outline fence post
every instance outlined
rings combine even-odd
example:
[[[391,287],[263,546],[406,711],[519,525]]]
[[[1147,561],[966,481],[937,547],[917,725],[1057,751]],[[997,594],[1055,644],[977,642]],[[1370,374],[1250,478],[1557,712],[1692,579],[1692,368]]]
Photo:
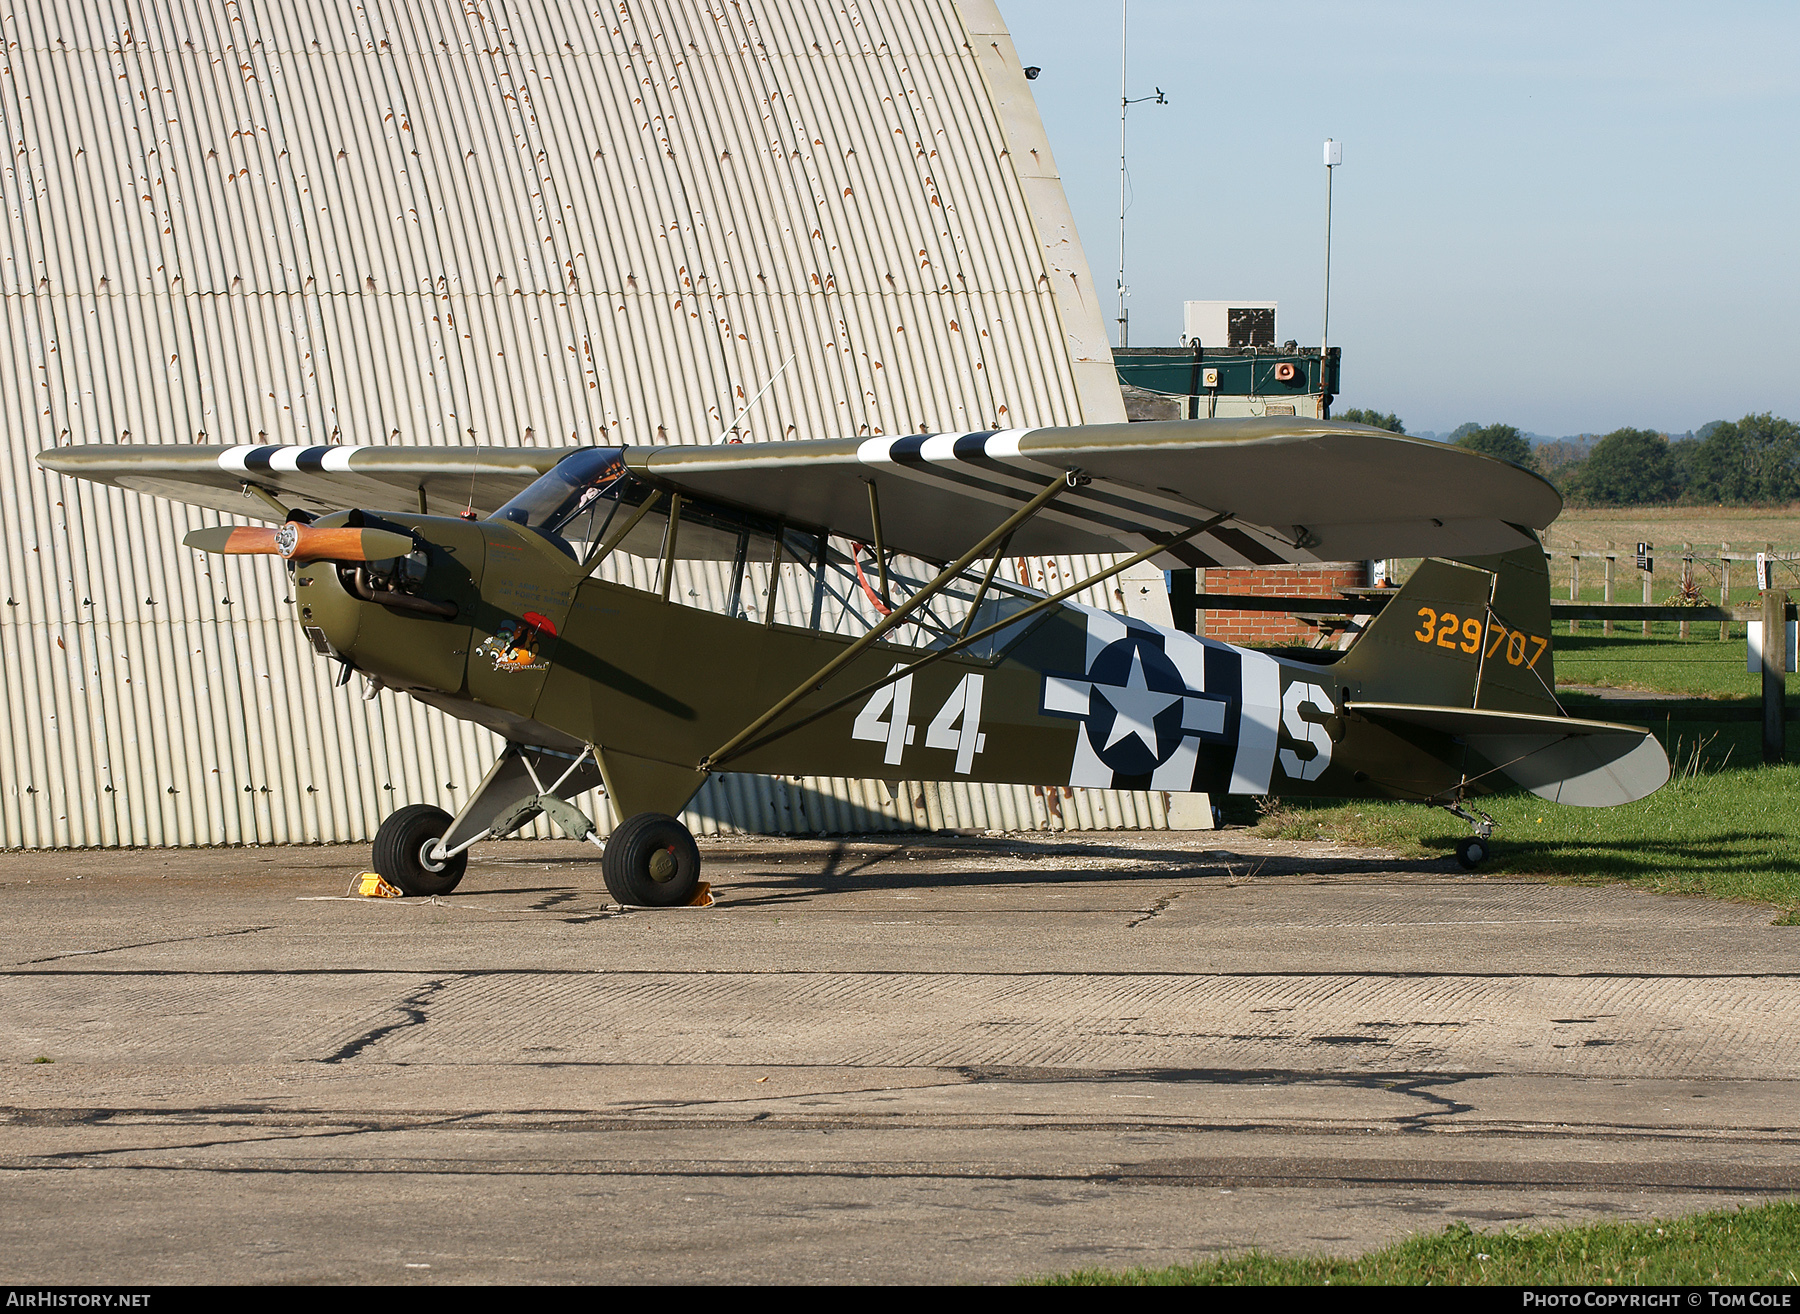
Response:
[[[1614,576],[1615,554],[1610,551],[1605,554],[1604,567],[1604,601],[1609,604],[1614,601]],[[1603,635],[1609,637],[1613,634],[1613,622],[1609,619],[1603,622]]]
[[[1692,544],[1684,543],[1683,548],[1681,589],[1683,606],[1687,604],[1692,596],[1693,566]],[[1679,637],[1684,640],[1690,638],[1690,623],[1684,619],[1680,624]]]
[[[1763,758],[1766,763],[1781,763],[1785,758],[1785,699],[1787,590],[1771,589],[1762,594],[1762,654],[1761,667],[1763,706]]]
[[[1721,609],[1728,610],[1730,589],[1729,562],[1727,555],[1728,543],[1721,543],[1720,555],[1721,563],[1721,582],[1720,603]],[[1729,621],[1721,621],[1720,641],[1725,641],[1728,637]]]
[[[1572,572],[1569,596],[1572,602],[1579,601],[1580,591],[1580,553],[1571,553]],[[1569,632],[1572,636],[1577,633],[1578,623],[1573,617],[1569,622]]]
[[[1653,572],[1647,569],[1642,571],[1642,601],[1645,606],[1653,604]],[[1651,637],[1651,622],[1645,619],[1642,623],[1642,633],[1644,637]],[[1645,561],[1654,565],[1654,556],[1646,556]]]

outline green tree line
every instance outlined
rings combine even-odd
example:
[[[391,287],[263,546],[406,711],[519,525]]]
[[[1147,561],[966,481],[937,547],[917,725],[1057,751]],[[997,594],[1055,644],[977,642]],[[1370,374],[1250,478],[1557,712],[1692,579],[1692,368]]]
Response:
[[[1738,421],[1713,421],[1692,434],[1675,437],[1647,429],[1621,428],[1594,439],[1558,440],[1534,446],[1515,426],[1463,424],[1449,436],[1453,444],[1512,462],[1546,476],[1571,503],[1596,506],[1785,504],[1800,500],[1800,425],[1769,413],[1747,415]],[[1338,418],[1402,433],[1406,432],[1398,416],[1354,408],[1339,413]]]

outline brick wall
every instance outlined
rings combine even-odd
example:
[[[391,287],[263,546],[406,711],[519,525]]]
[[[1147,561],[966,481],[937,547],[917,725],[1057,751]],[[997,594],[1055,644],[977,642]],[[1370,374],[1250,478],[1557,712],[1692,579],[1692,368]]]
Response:
[[[1367,568],[1364,562],[1336,562],[1238,570],[1213,568],[1201,572],[1200,591],[1290,597],[1340,598],[1339,589],[1368,587]],[[1283,613],[1213,610],[1200,613],[1201,628],[1206,637],[1239,644],[1310,643],[1319,632]]]

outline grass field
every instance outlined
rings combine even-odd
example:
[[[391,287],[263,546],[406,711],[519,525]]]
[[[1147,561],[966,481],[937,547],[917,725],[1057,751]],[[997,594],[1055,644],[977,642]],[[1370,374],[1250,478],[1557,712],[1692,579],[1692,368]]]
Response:
[[[1800,506],[1780,508],[1658,507],[1566,509],[1544,535],[1545,548],[1551,555],[1552,596],[1568,600],[1573,566],[1568,553],[1614,551],[1621,554],[1614,568],[1614,602],[1642,603],[1642,575],[1634,568],[1635,545],[1641,541],[1654,543],[1657,568],[1652,577],[1652,602],[1674,603],[1680,586],[1683,544],[1691,544],[1695,555],[1694,582],[1709,603],[1720,604],[1722,579],[1716,558],[1722,549],[1741,554],[1774,549],[1777,553],[1800,551]],[[1580,564],[1580,587],[1576,600],[1601,603],[1605,596],[1603,562],[1585,558]],[[1752,601],[1757,595],[1751,562],[1732,562],[1726,604]],[[1800,590],[1800,562],[1781,562],[1777,568],[1777,585]],[[1742,626],[1732,626],[1733,635],[1742,639]],[[1689,631],[1697,636],[1705,626],[1695,624]],[[1719,624],[1710,627],[1716,638]]]
[[[1579,884],[1627,884],[1658,892],[1707,896],[1775,905],[1784,924],[1800,924],[1800,814],[1793,805],[1800,787],[1800,765],[1708,768],[1721,741],[1710,738],[1694,760],[1698,737],[1683,734],[1670,752],[1681,774],[1650,797],[1620,807],[1588,809],[1551,804],[1521,790],[1474,801],[1497,821],[1492,856],[1483,871],[1553,878]],[[1270,799],[1255,833],[1266,838],[1318,840],[1384,848],[1406,857],[1441,857],[1451,855],[1469,827],[1447,813],[1416,804],[1367,801],[1336,803]],[[1733,761],[1750,755],[1732,745]]]
[[[1542,536],[1549,560],[1553,599],[1568,601],[1574,568],[1569,553],[1615,551],[1613,602],[1643,603],[1643,576],[1635,567],[1635,545],[1641,541],[1655,544],[1656,569],[1652,574],[1651,602],[1668,605],[1679,601],[1683,544],[1691,544],[1695,556],[1694,583],[1709,605],[1746,603],[1757,598],[1752,562],[1732,561],[1726,594],[1718,557],[1722,550],[1748,554],[1768,550],[1800,556],[1800,505],[1782,508],[1714,508],[1700,507],[1566,509]],[[1596,603],[1605,601],[1604,562],[1586,557],[1580,563],[1580,587],[1573,600]],[[1800,591],[1800,559],[1777,562],[1777,586]],[[1691,624],[1693,637],[1718,636],[1719,622]],[[1580,633],[1601,633],[1599,622],[1582,622]],[[1654,626],[1654,633],[1676,634],[1677,623]],[[1743,625],[1733,624],[1729,633],[1741,643]],[[1409,561],[1399,567],[1404,580],[1414,563]],[[1614,623],[1615,635],[1625,623]]]
[[[1639,541],[1656,543],[1659,556],[1677,556],[1682,543],[1692,543],[1697,551],[1717,552],[1721,543],[1729,543],[1732,551],[1756,552],[1772,546],[1779,550],[1800,549],[1800,505],[1781,508],[1666,507],[1566,509],[1545,533],[1545,548],[1553,552],[1622,550],[1629,556]]]
[[[1162,1269],[1086,1270],[1041,1280],[1046,1285],[1477,1285],[1543,1286],[1658,1285],[1673,1286],[1734,1285],[1791,1286],[1800,1281],[1800,1203],[1781,1203],[1648,1223],[1606,1223],[1534,1233],[1479,1233],[1462,1223],[1434,1236],[1415,1237],[1355,1259],[1278,1259],[1255,1253]]]
[[[1746,645],[1739,626],[1739,636],[1721,643],[1716,637],[1717,624],[1713,625],[1714,637],[1681,639],[1672,633],[1656,633],[1648,640],[1639,633],[1617,633],[1609,637],[1598,634],[1599,625],[1588,627],[1593,632],[1574,635],[1558,634],[1552,638],[1557,685],[1592,685],[1628,690],[1686,695],[1695,698],[1746,700],[1760,706],[1761,677],[1746,670]],[[1799,689],[1800,681],[1789,681]]]

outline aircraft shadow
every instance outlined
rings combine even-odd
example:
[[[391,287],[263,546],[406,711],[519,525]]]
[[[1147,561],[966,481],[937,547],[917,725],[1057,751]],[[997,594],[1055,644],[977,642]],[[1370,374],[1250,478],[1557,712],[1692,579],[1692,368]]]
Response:
[[[1104,832],[1082,832],[1078,841],[1050,831],[977,836],[897,827],[893,817],[790,784],[791,795],[805,796],[796,812],[811,822],[784,832],[796,842],[734,854],[730,835],[701,840],[706,877],[729,889],[734,906],[777,904],[834,893],[1091,885],[1170,880],[1242,883],[1291,877],[1411,877],[1461,874],[1453,853],[1458,836],[1422,838],[1432,857],[1276,855],[1234,851],[1233,842],[1243,831],[1185,832],[1182,845],[1107,843]],[[1597,886],[1650,881],[1669,889],[1672,875],[1800,875],[1800,859],[1790,856],[1791,836],[1775,830],[1745,829],[1695,838],[1555,839],[1495,834],[1494,857],[1481,873]],[[571,844],[569,854],[553,860],[558,870],[506,888],[484,888],[470,893],[554,896],[572,887],[557,878],[598,885],[600,853]],[[866,830],[834,825],[828,838],[815,838],[828,808],[839,818],[871,821]]]
[[[797,853],[777,865],[762,859],[728,877],[734,906],[777,904],[828,894],[982,888],[1080,886],[1169,880],[1237,884],[1290,876],[1442,874],[1454,868],[1454,859],[1308,858],[1233,852],[1226,836],[1215,849],[1151,848],[1093,843],[1074,844],[1047,837],[1042,843],[1011,836],[982,843],[936,836],[907,839],[873,836],[836,841],[825,855]],[[1101,869],[1087,864],[1097,860],[1123,860],[1131,865]],[[1083,865],[1063,865],[1064,858],[1083,860]],[[973,859],[979,866],[959,865]]]
[[[897,785],[892,811],[869,807],[853,801],[832,796],[788,778],[722,773],[710,777],[685,810],[690,816],[743,828],[746,817],[756,816],[755,833],[777,835],[858,834],[881,832],[928,832],[932,829],[918,820],[913,802],[921,787],[911,782]]]
[[[1690,840],[1623,839],[1609,840],[1508,840],[1503,833],[1496,832],[1496,870],[1519,875],[1544,874],[1566,879],[1588,878],[1597,884],[1670,873],[1672,868],[1693,876],[1700,873],[1769,872],[1789,876],[1800,872],[1800,862],[1792,857],[1793,835],[1771,830],[1741,830]],[[1444,842],[1447,853],[1454,844]]]
[[[1234,852],[1229,832],[1193,832],[1196,836],[1217,834],[1218,844],[1205,848],[1109,844],[1090,831],[1074,842],[1059,834],[972,836],[892,832],[797,840],[793,847],[775,846],[744,855],[730,853],[731,837],[702,841],[703,876],[729,888],[736,906],[783,902],[832,893],[1106,884],[1152,880],[1245,882],[1291,876],[1441,875],[1456,870],[1454,858],[1305,857]],[[600,882],[600,853],[571,843],[569,854],[549,860],[557,869],[542,876],[570,878],[570,883],[545,883],[542,877],[523,884],[479,885],[466,891],[486,895],[535,895],[551,902],[574,886]],[[1094,861],[1121,862],[1131,865],[1097,869]],[[505,868],[487,867],[484,872],[498,876]]]

